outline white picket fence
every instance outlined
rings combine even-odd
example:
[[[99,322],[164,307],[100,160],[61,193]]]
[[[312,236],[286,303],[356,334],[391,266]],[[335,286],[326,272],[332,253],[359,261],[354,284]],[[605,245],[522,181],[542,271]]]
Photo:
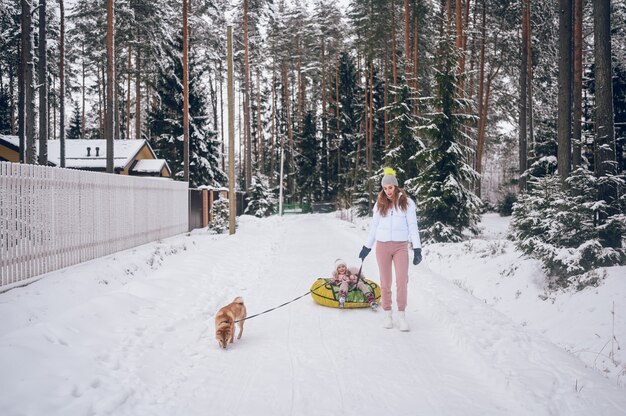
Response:
[[[20,164],[0,162],[0,292],[35,280],[42,274],[129,248],[187,231],[188,227],[188,187],[186,183],[159,178],[147,178]]]

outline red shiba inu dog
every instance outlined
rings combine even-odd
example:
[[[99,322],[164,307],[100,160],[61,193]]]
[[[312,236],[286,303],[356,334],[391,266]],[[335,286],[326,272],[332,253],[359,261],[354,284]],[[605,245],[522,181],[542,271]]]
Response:
[[[237,339],[241,338],[243,330],[244,321],[246,317],[246,310],[243,299],[242,297],[236,297],[230,304],[223,307],[217,312],[215,316],[216,338],[220,346],[225,349],[228,343],[233,343],[235,332],[235,321],[238,321],[240,330]]]

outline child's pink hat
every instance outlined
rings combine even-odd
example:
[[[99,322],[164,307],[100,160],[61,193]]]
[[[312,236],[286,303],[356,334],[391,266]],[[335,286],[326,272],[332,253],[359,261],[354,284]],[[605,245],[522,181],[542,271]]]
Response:
[[[345,261],[339,258],[335,260],[335,270],[336,270],[342,265],[347,267],[347,265]]]

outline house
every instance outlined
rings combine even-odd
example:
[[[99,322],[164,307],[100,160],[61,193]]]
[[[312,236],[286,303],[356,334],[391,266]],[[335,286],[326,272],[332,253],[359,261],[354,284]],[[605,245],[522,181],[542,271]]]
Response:
[[[7,161],[17,163],[19,162],[19,141],[18,136],[12,136],[0,135],[0,161]]]
[[[114,145],[114,172],[122,175],[145,176],[170,177],[171,171],[166,161],[158,158],[149,144],[146,140],[115,140]],[[106,140],[79,140],[65,140],[65,168],[106,172]],[[8,161],[17,163],[19,159],[19,140],[17,136],[0,135],[0,161]],[[60,140],[48,140],[48,163],[52,166],[60,166]]]

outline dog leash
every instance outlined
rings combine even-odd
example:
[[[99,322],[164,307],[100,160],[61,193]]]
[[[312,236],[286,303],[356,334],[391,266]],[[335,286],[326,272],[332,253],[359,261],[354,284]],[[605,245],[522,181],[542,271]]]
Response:
[[[233,322],[236,323],[248,320],[263,314],[267,313],[285,306],[310,294],[310,293],[327,284],[325,279],[323,283],[310,290],[304,294],[282,304],[264,311]],[[361,266],[358,273],[356,282],[353,288],[348,290],[354,290],[356,286],[361,278],[361,273],[363,265],[363,260],[362,258]]]
[[[237,320],[233,323],[236,323],[247,320],[251,319],[258,316],[283,307],[303,297],[308,295],[313,291],[321,287],[327,283],[324,280],[323,284],[321,284],[310,290],[304,294],[282,304],[259,313],[249,316],[243,319]]]

